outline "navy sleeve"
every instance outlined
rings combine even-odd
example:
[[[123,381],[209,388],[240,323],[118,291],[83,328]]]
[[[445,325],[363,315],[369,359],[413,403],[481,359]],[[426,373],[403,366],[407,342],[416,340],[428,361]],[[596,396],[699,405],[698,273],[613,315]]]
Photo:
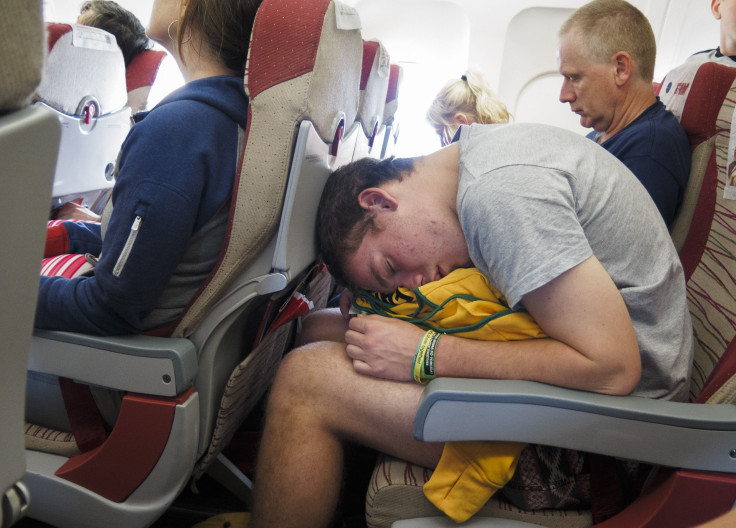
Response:
[[[102,246],[101,227],[99,223],[89,222],[64,222],[63,225],[67,233],[69,245],[68,252],[72,254],[89,253],[95,256],[100,254]]]
[[[202,197],[206,187],[221,169],[225,156],[222,149],[212,147],[237,141],[237,125],[222,114],[206,106],[174,103],[167,105],[167,112],[153,112],[133,128],[123,145],[119,162],[119,170],[113,193],[114,212],[107,227],[99,261],[92,276],[72,279],[42,278],[36,315],[36,327],[109,335],[141,332],[143,318],[155,307],[173,272],[183,256],[196,226]],[[181,130],[194,128],[196,133],[182,134]],[[233,181],[234,169],[226,177]]]

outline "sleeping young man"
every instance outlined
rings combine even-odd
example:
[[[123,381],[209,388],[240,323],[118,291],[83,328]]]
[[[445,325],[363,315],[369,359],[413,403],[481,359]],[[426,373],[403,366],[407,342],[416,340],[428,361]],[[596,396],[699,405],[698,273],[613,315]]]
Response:
[[[390,294],[400,286],[411,289],[444,277],[456,268],[477,267],[513,308],[526,310],[548,337],[515,341],[482,341],[447,335],[435,342],[434,371],[435,376],[532,380],[596,393],[686,400],[692,359],[692,333],[682,269],[663,219],[641,184],[623,164],[599,146],[574,133],[540,124],[462,126],[459,141],[428,156],[410,159],[359,160],[334,172],[326,185],[319,210],[318,237],[325,262],[335,277],[351,287]],[[269,400],[263,440],[257,468],[253,526],[328,526],[339,497],[344,442],[355,442],[429,468],[437,466],[444,444],[415,441],[411,429],[423,386],[412,379],[412,364],[425,331],[410,323],[377,315],[354,317],[343,323],[344,340],[311,342],[289,353],[281,364]],[[589,498],[582,489],[576,506],[584,508]],[[587,471],[583,462],[574,471]]]

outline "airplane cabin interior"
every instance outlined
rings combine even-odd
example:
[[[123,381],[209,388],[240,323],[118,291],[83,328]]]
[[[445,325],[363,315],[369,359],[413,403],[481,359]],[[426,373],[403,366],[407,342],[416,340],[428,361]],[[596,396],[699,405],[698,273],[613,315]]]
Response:
[[[251,512],[255,461],[269,389],[306,313],[335,304],[339,291],[317,251],[316,219],[323,187],[332,172],[358,159],[425,156],[445,145],[425,116],[440,88],[470,71],[479,72],[511,113],[511,122],[548,124],[584,136],[591,131],[560,97],[559,28],[586,0],[262,0],[255,16],[243,81],[248,99],[247,128],[239,128],[236,177],[225,209],[221,209],[223,248],[182,312],[172,323],[133,335],[103,335],[33,327],[40,276],[59,276],[74,281],[93,275],[101,254],[47,254],[52,234],[59,233],[64,207],[83,208],[97,228],[110,220],[120,151],[136,119],[186,84],[175,57],[155,41],[128,65],[113,34],[78,22],[82,0],[3,0],[0,41],[0,164],[2,172],[2,305],[3,366],[0,370],[2,528],[248,527],[234,512]],[[433,471],[359,446],[348,464],[335,528],[489,527],[612,528],[695,527],[736,508],[736,122],[736,64],[689,63],[692,54],[718,47],[720,27],[708,0],[628,0],[648,18],[657,46],[652,90],[685,129],[692,158],[688,183],[669,233],[682,266],[695,343],[688,402],[588,393],[536,382],[453,378],[434,379],[425,387],[413,427],[416,440],[440,442],[502,441],[546,445],[593,453],[603,459],[630,459],[657,467],[639,495],[608,517],[595,508],[522,510],[495,494],[468,520],[458,525],[428,501],[421,489]],[[27,371],[58,378],[72,432],[32,423],[25,408]],[[175,0],[116,0],[146,27],[156,8]],[[113,423],[94,409],[102,394],[116,394],[117,416]]]

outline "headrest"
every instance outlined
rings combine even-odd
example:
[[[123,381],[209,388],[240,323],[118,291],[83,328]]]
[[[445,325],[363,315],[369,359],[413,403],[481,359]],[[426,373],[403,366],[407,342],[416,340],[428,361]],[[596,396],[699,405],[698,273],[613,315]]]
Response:
[[[659,94],[662,101],[678,118],[688,134],[691,146],[693,148],[716,133],[717,118],[724,100],[736,76],[736,69],[711,62],[696,64],[686,63],[668,73],[662,81]]]
[[[79,115],[81,102],[93,96],[99,104],[100,115],[111,113],[120,109],[126,104],[127,96],[124,59],[113,35],[98,28],[73,24],[61,24],[47,23],[49,49],[43,76],[35,97],[61,112],[71,115]]]
[[[708,208],[703,209],[702,202],[707,195],[711,204],[713,195],[704,191],[703,186],[705,181],[715,182],[714,175],[717,169],[713,154],[717,136],[730,137],[733,108],[732,99],[727,95],[736,77],[736,69],[710,62],[696,64],[686,63],[667,74],[660,88],[660,99],[679,119],[687,135],[693,156],[688,183],[678,212],[670,229],[670,233],[688,278],[699,261],[701,249],[709,231],[709,224],[703,220],[710,217],[712,213],[704,213]],[[724,159],[729,149],[725,148],[723,152]]]
[[[360,97],[357,118],[361,123],[367,137],[372,137],[375,129],[382,123],[387,94],[390,74],[390,57],[385,47],[378,41],[363,41],[363,50],[360,87]]]
[[[300,114],[309,116],[321,138],[327,142],[332,141],[334,110],[339,107],[345,115],[345,129],[352,124],[356,117],[359,74],[359,56],[354,64],[347,63],[356,54],[355,39],[359,37],[360,22],[356,12],[337,2],[333,3],[342,6],[336,9],[329,0],[300,0],[270,1],[264,0],[258,12],[254,25],[246,72],[246,89],[252,104],[259,94],[279,84],[291,93],[286,96],[291,104],[301,107]],[[297,83],[308,91],[299,92],[287,87],[286,82],[303,78]]]
[[[45,51],[44,40],[45,34],[41,16],[41,2],[30,2],[26,0],[3,0],[3,13],[0,19],[0,81],[0,111],[15,109],[28,104],[33,93],[41,79]]]
[[[148,108],[148,101],[152,86],[155,80],[160,66],[166,55],[165,51],[145,50],[134,58],[126,69],[127,103],[133,114]]]
[[[390,69],[388,86],[384,111],[383,120],[386,125],[391,124],[394,118],[398,105],[399,88],[403,78],[403,69],[397,64],[391,64]]]
[[[152,85],[155,80],[162,61],[166,55],[166,51],[149,50],[145,50],[133,59],[126,69],[125,76],[127,92],[130,92],[138,88]]]

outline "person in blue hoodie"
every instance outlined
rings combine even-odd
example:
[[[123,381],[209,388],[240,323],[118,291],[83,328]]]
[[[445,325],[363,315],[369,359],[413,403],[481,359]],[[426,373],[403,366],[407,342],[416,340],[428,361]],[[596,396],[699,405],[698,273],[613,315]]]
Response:
[[[35,327],[104,335],[128,334],[171,326],[215,265],[224,242],[239,153],[239,131],[246,128],[248,103],[243,80],[251,29],[260,0],[154,0],[147,34],[173,54],[187,82],[148,112],[139,112],[118,156],[116,183],[101,223],[64,221],[47,240],[46,254],[83,253],[99,256],[91,275],[72,278],[41,277],[35,323]],[[30,371],[27,378],[26,415],[32,423],[63,430],[70,430],[56,377]],[[115,419],[118,396],[94,394],[107,423]]]
[[[236,174],[239,129],[246,128],[248,100],[242,85],[250,33],[260,0],[155,0],[147,32],[152,39],[165,47],[175,58],[187,82],[150,111],[136,114],[136,121],[121,148],[111,203],[113,213],[101,224],[64,222],[47,242],[47,253],[88,253],[99,257],[92,275],[73,278],[42,277],[35,324],[39,328],[74,331],[102,335],[129,334],[163,327],[174,322],[213,268],[224,241],[231,195]]]

